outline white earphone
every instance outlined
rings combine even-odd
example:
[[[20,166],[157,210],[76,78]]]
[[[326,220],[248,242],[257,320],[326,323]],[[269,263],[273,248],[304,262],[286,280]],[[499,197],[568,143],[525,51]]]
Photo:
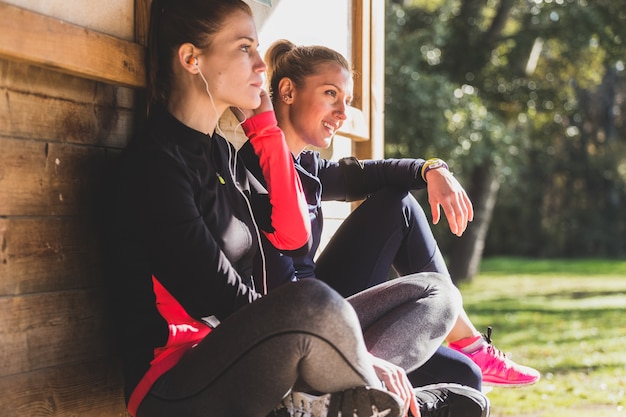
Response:
[[[235,174],[237,167],[237,154],[238,150],[235,150],[234,156],[231,152],[231,145],[228,148],[228,168],[232,181],[236,184],[238,184]],[[217,115],[218,113],[206,79],[199,67],[198,59],[195,57],[190,57],[188,62],[196,67],[200,76],[205,84],[206,90],[214,110]],[[267,294],[266,260],[264,250],[260,250],[263,267],[263,294]],[[243,196],[250,214],[254,219],[254,214],[248,198],[238,185],[234,188]],[[247,117],[241,108],[235,107],[243,114],[243,120],[237,124],[234,130],[235,136],[239,127],[246,121]],[[254,226],[259,247],[262,248],[261,238],[259,229],[255,221]],[[226,138],[226,136],[221,129],[219,125],[219,114],[218,117],[218,122],[215,130],[223,137]]]

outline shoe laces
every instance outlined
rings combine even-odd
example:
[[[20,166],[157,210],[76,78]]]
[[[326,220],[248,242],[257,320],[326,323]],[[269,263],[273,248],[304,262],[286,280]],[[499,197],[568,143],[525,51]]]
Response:
[[[487,332],[486,334],[482,334],[483,339],[490,345],[494,344],[492,342],[491,336],[492,334],[492,326],[488,326],[487,328]]]
[[[499,358],[504,360],[506,358],[506,354],[505,354],[495,347],[491,338],[492,331],[492,327],[488,325],[487,330],[487,334],[482,334],[483,339],[487,342],[488,346],[487,348],[490,353]]]
[[[433,392],[429,393],[435,397],[434,401],[429,401],[423,404],[420,408],[420,417],[451,417],[449,405],[447,402],[447,396],[445,393],[437,394]]]
[[[493,345],[493,342],[491,337],[492,333],[492,327],[488,325],[486,334],[482,334],[483,339],[487,342],[488,346],[487,347],[487,351],[489,355],[499,360],[500,364],[509,367],[509,361],[505,353],[504,353]]]

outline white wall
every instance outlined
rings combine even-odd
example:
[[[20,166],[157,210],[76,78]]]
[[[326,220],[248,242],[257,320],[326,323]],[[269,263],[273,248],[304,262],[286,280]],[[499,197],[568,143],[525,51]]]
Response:
[[[352,35],[351,12],[351,0],[272,0],[272,7],[263,6],[252,0],[247,2],[252,5],[256,18],[263,55],[271,43],[278,39],[285,38],[297,44],[306,45],[318,44],[330,47],[342,53],[351,62],[351,41]],[[323,202],[325,224],[321,247],[323,247],[339,225],[351,210],[351,205],[343,202]],[[325,158],[335,160],[352,154],[352,140],[336,135],[330,148],[326,150],[319,150]]]
[[[327,46],[337,50],[350,60],[351,16],[351,0],[316,0],[312,1],[272,0],[271,14],[257,21],[261,45],[263,52],[274,40],[285,38],[295,43],[304,45],[319,44]],[[253,0],[255,14],[259,9],[258,3]],[[267,12],[270,8],[261,5]]]

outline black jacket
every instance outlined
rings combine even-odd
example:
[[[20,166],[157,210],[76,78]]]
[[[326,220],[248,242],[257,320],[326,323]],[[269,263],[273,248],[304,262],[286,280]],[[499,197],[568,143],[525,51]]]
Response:
[[[254,274],[258,269],[260,254],[260,234],[269,236],[289,249],[295,249],[307,243],[309,226],[299,181],[272,111],[250,119],[243,126],[260,155],[261,161],[276,171],[275,176],[282,190],[285,204],[266,197],[270,208],[257,216],[268,216],[261,222],[268,226],[259,234],[249,203],[251,191],[245,166],[238,159],[234,147],[219,135],[206,135],[190,128],[162,109],[155,109],[149,118],[146,131],[132,142],[122,155],[116,179],[114,206],[110,220],[112,267],[110,279],[117,313],[116,328],[120,330],[127,400],[139,382],[146,388],[145,373],[156,369],[151,363],[159,351],[169,349],[172,339],[169,326],[176,314],[168,316],[157,305],[158,298],[166,292],[167,298],[194,321],[213,316],[221,321],[261,296],[262,289],[256,287]],[[299,196],[302,208],[299,216],[294,197]],[[287,211],[290,219],[283,220]],[[198,343],[191,340],[188,347]]]

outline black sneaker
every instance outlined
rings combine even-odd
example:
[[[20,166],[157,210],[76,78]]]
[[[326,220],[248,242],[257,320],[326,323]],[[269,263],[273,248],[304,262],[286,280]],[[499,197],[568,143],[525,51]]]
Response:
[[[415,388],[414,390],[420,409],[421,417],[488,417],[490,404],[488,398],[478,390],[463,385],[448,383],[441,383]]]
[[[281,402],[267,417],[336,417],[340,416],[369,417],[401,417],[403,406],[398,398],[389,392],[367,387],[357,387],[339,392],[318,396],[300,392],[290,392]]]

